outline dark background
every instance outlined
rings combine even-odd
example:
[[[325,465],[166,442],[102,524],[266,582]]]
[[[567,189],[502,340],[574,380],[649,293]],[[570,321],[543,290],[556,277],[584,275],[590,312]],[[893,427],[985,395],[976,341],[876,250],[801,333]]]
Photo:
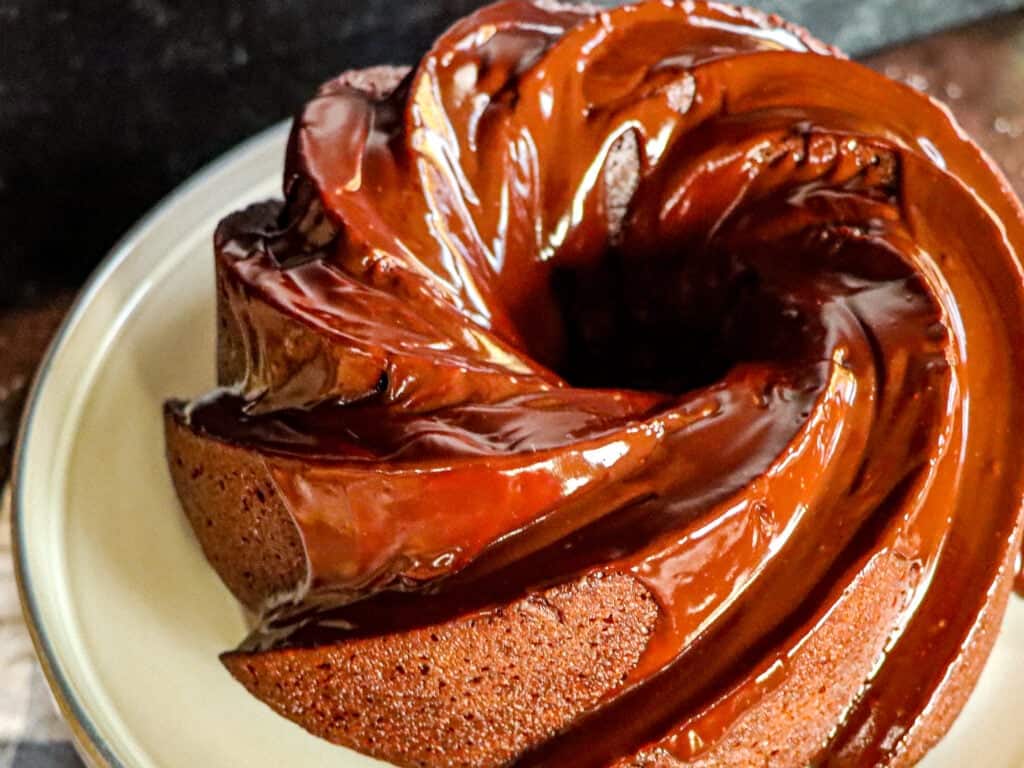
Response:
[[[70,0],[0,0],[0,307],[33,303],[57,291],[77,286],[111,245],[137,218],[193,171],[243,138],[292,113],[322,80],[348,68],[379,63],[411,63],[453,19],[482,4],[479,0],[219,0],[132,0],[125,2],[74,2]],[[856,54],[994,12],[1024,5],[1024,0],[756,0],[753,4],[805,24],[817,35]]]

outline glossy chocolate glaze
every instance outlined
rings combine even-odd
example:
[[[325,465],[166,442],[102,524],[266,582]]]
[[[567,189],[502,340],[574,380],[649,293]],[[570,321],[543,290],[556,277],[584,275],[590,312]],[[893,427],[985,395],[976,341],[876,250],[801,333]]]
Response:
[[[1000,175],[940,105],[841,56],[776,19],[718,4],[650,2],[609,11],[549,8],[513,0],[483,9],[450,29],[389,98],[376,99],[341,82],[327,84],[296,121],[288,154],[284,205],[262,205],[226,219],[217,236],[219,287],[241,349],[222,358],[222,391],[190,406],[192,427],[259,450],[304,538],[312,587],[299,603],[275,607],[248,645],[305,644],[414,626],[474,611],[587,572],[633,574],[657,598],[662,618],[638,668],[599,708],[519,761],[523,765],[606,765],[651,743],[685,761],[707,750],[764,688],[776,684],[824,616],[871,570],[892,561],[906,568],[886,650],[821,754],[822,765],[884,764],[928,706],[987,605],[989,589],[1019,548],[1024,477],[1024,268],[1024,214]],[[633,163],[635,182],[609,181],[609,165]]]

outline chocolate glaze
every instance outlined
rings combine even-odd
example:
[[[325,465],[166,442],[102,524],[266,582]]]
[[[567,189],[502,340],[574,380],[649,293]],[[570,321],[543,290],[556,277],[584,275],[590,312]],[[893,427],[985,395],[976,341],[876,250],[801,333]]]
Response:
[[[312,588],[298,603],[276,607],[247,645],[306,644],[415,626],[490,607],[532,590],[586,573],[630,572],[657,597],[662,619],[637,669],[617,692],[572,727],[522,758],[521,765],[606,765],[651,743],[685,761],[706,750],[765,688],[777,683],[820,619],[879,562],[899,561],[908,571],[884,657],[822,752],[820,765],[884,764],[931,701],[987,604],[987,591],[1019,547],[1024,457],[1024,312],[1024,214],[1000,175],[939,104],[839,56],[804,33],[752,11],[713,4],[650,2],[609,11],[552,9],[512,0],[482,9],[447,32],[391,96],[378,100],[341,82],[327,84],[296,121],[288,154],[284,204],[261,205],[226,220],[217,235],[219,294],[242,349],[220,355],[223,390],[190,406],[192,427],[259,450],[306,543]],[[610,164],[635,163],[635,182],[622,202],[623,183],[607,184]]]

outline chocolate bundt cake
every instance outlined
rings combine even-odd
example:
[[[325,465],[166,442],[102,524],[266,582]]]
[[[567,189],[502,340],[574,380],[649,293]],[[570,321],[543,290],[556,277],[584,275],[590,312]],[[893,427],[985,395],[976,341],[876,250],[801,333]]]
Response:
[[[215,235],[219,390],[165,407],[168,461],[179,499],[211,565],[260,622],[223,664],[257,698],[314,734],[402,766],[910,766],[941,737],[964,703],[990,650],[1011,588],[1024,520],[1024,213],[998,171],[936,101],[868,70],[778,18],[718,3],[653,1],[612,9],[505,0],[461,20],[410,70],[377,67],[329,81],[295,120],[286,160],[283,201],[259,204],[225,218]]]

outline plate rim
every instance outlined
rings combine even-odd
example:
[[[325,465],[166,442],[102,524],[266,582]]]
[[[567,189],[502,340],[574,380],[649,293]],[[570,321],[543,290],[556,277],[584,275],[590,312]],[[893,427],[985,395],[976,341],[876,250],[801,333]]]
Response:
[[[117,755],[100,733],[79,696],[75,692],[62,668],[59,655],[47,634],[35,590],[27,553],[25,516],[27,511],[25,474],[30,445],[42,395],[49,383],[54,363],[64,351],[74,329],[78,326],[90,305],[111,279],[117,268],[129,258],[157,225],[176,205],[238,164],[269,142],[283,137],[292,121],[286,118],[269,126],[242,141],[204,165],[156,203],[119,238],[86,279],[50,341],[33,377],[20,418],[8,483],[11,512],[11,544],[16,586],[23,619],[46,682],[62,717],[70,728],[73,746],[87,765],[102,768],[130,768]]]

